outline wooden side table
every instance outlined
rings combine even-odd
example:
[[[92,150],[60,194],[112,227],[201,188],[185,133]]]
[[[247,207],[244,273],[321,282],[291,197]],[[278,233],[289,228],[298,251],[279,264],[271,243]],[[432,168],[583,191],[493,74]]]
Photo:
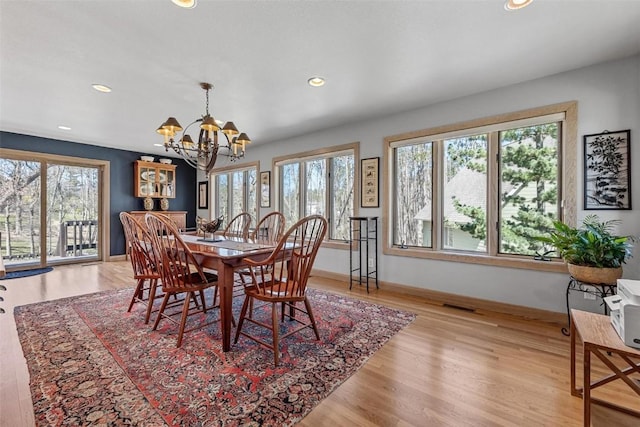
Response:
[[[640,412],[603,400],[591,397],[591,390],[617,379],[624,381],[634,392],[640,396],[640,385],[628,374],[635,373],[640,373],[640,350],[626,346],[611,325],[609,317],[604,315],[572,309],[571,314],[570,332],[571,340],[571,394],[583,398],[584,412],[584,427],[590,426],[590,403],[598,404],[640,418]],[[576,388],[576,337],[578,333],[581,337],[583,345],[583,388]],[[602,361],[613,373],[591,382],[591,358],[592,354]],[[609,358],[616,356],[626,362],[629,366],[623,369],[618,368]]]

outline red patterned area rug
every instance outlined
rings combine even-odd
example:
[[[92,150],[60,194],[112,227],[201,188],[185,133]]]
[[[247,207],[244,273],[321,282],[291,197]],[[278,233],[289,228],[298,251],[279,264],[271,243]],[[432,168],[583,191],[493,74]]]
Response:
[[[308,290],[321,337],[319,343],[310,331],[292,335],[281,342],[282,360],[277,369],[273,363],[273,353],[242,336],[227,354],[221,350],[219,322],[209,328],[186,334],[181,348],[176,348],[176,326],[166,320],[156,332],[143,322],[144,306],[137,304],[130,314],[125,312],[133,290],[125,289],[18,307],[14,310],[17,328],[30,373],[30,383],[37,426],[117,425],[180,426],[293,425],[304,417],[324,398],[356,371],[395,334],[415,319],[413,314],[317,290]],[[233,306],[236,319],[241,301],[236,301]],[[218,316],[217,309],[210,316]]]

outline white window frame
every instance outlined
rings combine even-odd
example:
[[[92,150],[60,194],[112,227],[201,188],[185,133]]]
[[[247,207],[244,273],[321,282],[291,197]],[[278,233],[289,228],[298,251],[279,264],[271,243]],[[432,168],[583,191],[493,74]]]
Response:
[[[245,212],[249,205],[249,193],[247,187],[249,171],[254,171],[256,175],[256,192],[254,212],[259,215],[258,185],[257,181],[260,173],[259,166],[259,162],[249,163],[229,166],[213,170],[209,178],[209,185],[213,188],[212,207],[211,211],[214,219],[222,215],[224,216],[224,224],[228,224],[231,219],[230,212],[219,213],[218,196],[219,193],[217,177],[221,175],[228,175],[228,187],[227,191],[228,203],[228,207],[231,208],[233,201],[233,190],[231,180],[232,174],[236,172],[244,172],[244,182],[242,206]],[[256,217],[254,221],[258,220]]]
[[[458,136],[475,135],[481,133],[558,121],[562,122],[559,152],[559,168],[560,172],[558,188],[561,197],[560,204],[560,219],[569,224],[575,224],[576,219],[577,141],[577,101],[563,103],[521,111],[449,125],[386,137],[384,141],[385,149],[383,158],[386,175],[383,184],[383,254],[500,266],[548,271],[565,272],[566,268],[560,260],[549,261],[537,261],[530,257],[507,254],[499,254],[497,242],[498,230],[493,226],[498,220],[498,202],[499,174],[497,160],[496,144],[489,144],[487,171],[489,181],[487,187],[487,241],[488,251],[484,253],[473,253],[441,249],[440,199],[439,194],[439,155],[436,144],[434,148],[434,175],[433,217],[434,241],[431,247],[403,247],[393,244],[394,198],[394,163],[393,152],[396,147],[414,144],[421,141],[435,141]]]
[[[312,160],[323,159],[330,159],[346,155],[352,155],[354,159],[354,179],[353,209],[354,215],[358,215],[359,197],[359,142],[336,146],[328,147],[317,150],[303,152],[285,156],[277,157],[273,159],[273,174],[275,193],[275,208],[279,210],[282,205],[282,196],[281,167],[288,164],[299,163],[300,188],[306,188],[306,183],[305,162]],[[327,233],[323,246],[344,249],[349,249],[348,241],[343,239],[330,239],[330,233]],[[326,203],[325,211],[329,214],[333,212],[332,197],[332,178],[328,176],[326,186]],[[299,218],[305,217],[306,193],[304,190],[299,196]],[[327,216],[331,228],[332,217]],[[328,165],[327,172],[330,173],[330,165]],[[294,224],[285,224],[289,227]]]

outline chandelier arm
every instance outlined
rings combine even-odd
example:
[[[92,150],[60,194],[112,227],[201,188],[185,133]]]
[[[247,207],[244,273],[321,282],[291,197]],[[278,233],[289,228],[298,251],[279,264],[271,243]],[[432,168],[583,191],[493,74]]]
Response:
[[[217,147],[217,145],[212,148],[211,156],[206,166],[205,171],[207,175],[209,175],[214,167],[217,160],[218,145]]]
[[[183,129],[181,140],[182,140],[187,133],[188,129],[193,125],[196,123],[204,121],[203,120],[203,118],[199,118],[192,122]],[[197,152],[199,150],[196,148],[185,148],[183,144],[179,144],[179,147],[181,147],[181,151],[184,150],[191,158],[192,156],[187,152],[193,151]]]
[[[182,156],[183,160],[188,163],[191,167],[197,168],[197,163],[195,162],[190,158]]]
[[[231,140],[229,139],[229,135],[228,135],[225,133],[224,132],[225,138],[227,142],[226,148],[229,148],[229,150],[232,146]]]

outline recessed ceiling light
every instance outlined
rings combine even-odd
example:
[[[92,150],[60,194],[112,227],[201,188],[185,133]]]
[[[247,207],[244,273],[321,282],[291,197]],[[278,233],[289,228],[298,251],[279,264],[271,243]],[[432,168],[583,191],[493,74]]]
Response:
[[[110,87],[100,84],[93,84],[92,87],[99,92],[108,93],[112,91]]]
[[[317,76],[313,77],[308,79],[308,84],[313,87],[320,87],[324,85],[326,83],[325,82],[324,78]]]
[[[152,145],[159,147],[163,147],[164,145],[160,143],[155,143]]]
[[[198,1],[194,0],[171,0],[174,4],[180,7],[190,9],[195,7]]]
[[[67,131],[72,129],[71,128],[71,127],[66,126],[62,125],[61,125],[57,127],[59,128],[58,129]]]
[[[527,6],[532,3],[533,0],[507,0],[504,5],[505,9],[510,11],[512,10],[516,10],[521,9]]]

